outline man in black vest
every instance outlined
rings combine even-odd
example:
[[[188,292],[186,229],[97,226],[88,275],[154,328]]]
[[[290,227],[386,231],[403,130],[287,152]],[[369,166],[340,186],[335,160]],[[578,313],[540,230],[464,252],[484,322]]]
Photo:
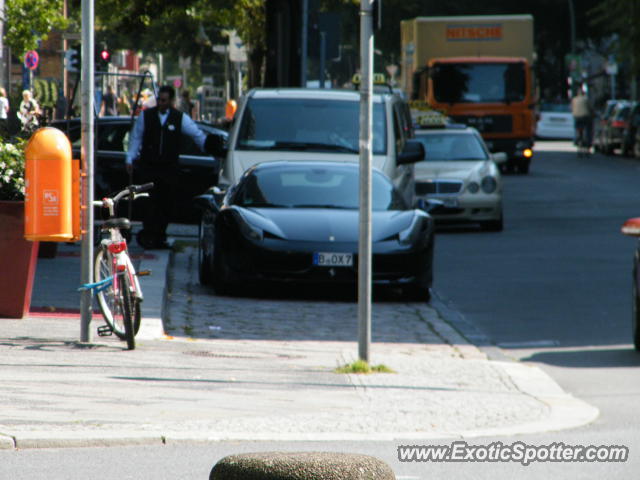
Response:
[[[156,107],[144,110],[139,116],[132,130],[126,161],[128,173],[132,171],[135,159],[141,182],[154,182],[154,188],[150,193],[151,201],[143,220],[143,229],[137,236],[138,241],[144,248],[168,248],[166,241],[166,231],[171,215],[172,207],[176,194],[179,167],[178,163],[182,136],[186,135],[192,138],[196,145],[204,152],[206,136],[196,125],[191,118],[174,108],[175,90],[170,86],[164,86],[159,89]]]

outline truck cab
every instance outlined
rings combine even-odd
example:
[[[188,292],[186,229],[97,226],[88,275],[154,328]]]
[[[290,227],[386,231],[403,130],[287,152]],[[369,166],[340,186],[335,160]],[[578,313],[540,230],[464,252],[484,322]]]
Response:
[[[456,122],[463,123],[475,128],[481,133],[489,149],[493,152],[506,152],[508,159],[505,168],[511,170],[516,169],[521,173],[528,173],[533,151],[535,124],[534,100],[531,93],[533,90],[531,70],[526,58],[510,57],[455,57],[453,58],[437,58],[430,60],[426,88],[423,92],[428,104],[444,112]]]

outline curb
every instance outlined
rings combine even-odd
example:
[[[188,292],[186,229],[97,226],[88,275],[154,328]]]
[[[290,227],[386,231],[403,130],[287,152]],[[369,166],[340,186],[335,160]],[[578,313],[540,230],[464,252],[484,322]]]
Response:
[[[518,362],[507,356],[477,326],[472,323],[461,313],[453,308],[452,302],[433,292],[431,304],[444,324],[450,329],[435,330],[447,341],[461,341],[469,346],[461,353],[465,359],[471,347],[486,355],[486,360],[506,374],[520,392],[533,398],[546,405],[549,413],[547,417],[536,421],[512,426],[463,432],[461,436],[468,437],[514,435],[555,431],[580,427],[596,420],[600,414],[599,409],[581,400],[566,392],[547,374],[538,366]],[[459,351],[461,345],[452,343]]]

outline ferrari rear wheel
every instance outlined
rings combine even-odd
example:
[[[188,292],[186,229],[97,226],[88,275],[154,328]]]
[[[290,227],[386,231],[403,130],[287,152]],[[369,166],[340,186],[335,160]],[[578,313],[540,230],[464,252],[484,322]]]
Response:
[[[231,287],[227,266],[224,259],[224,254],[220,245],[221,243],[217,235],[215,238],[214,243],[213,266],[213,273],[212,284],[216,293],[220,295],[224,295],[232,293],[232,285]]]

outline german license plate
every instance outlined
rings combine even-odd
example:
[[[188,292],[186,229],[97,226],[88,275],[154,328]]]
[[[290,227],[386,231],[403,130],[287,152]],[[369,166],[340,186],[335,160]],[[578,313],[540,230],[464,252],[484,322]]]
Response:
[[[442,198],[441,201],[442,201],[444,206],[450,208],[456,208],[460,205],[457,198]]]
[[[445,197],[439,197],[431,196],[433,197],[428,197],[440,201],[444,207],[451,208],[456,208],[460,205],[457,198]]]
[[[344,267],[351,267],[353,264],[353,254],[349,253],[323,252],[318,252],[313,254],[313,264],[317,266]]]

